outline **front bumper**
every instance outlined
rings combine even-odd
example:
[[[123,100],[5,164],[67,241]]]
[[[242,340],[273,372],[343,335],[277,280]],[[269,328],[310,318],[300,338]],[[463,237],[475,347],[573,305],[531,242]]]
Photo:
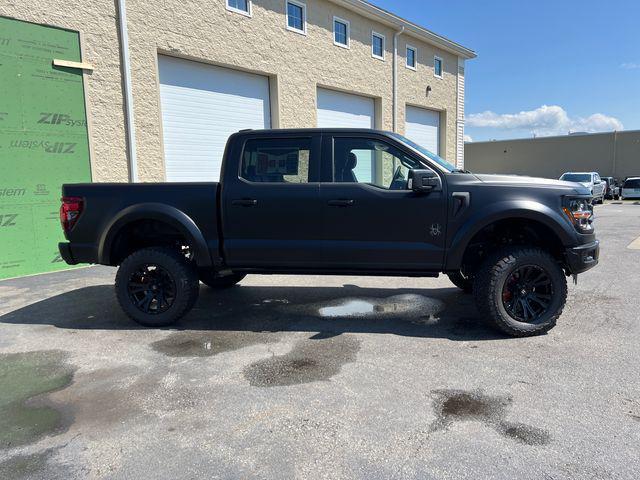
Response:
[[[570,273],[575,274],[582,273],[596,266],[599,260],[599,240],[594,241],[580,246],[565,249],[565,254]]]

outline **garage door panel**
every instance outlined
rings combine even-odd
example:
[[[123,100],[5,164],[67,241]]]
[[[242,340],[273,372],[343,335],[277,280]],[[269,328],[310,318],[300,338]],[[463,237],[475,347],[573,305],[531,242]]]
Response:
[[[248,128],[259,129],[270,128],[269,82],[267,77],[186,60],[159,56],[160,85],[166,176],[167,181],[212,181],[219,180],[222,158],[228,137],[239,130]]]
[[[375,128],[375,104],[372,98],[325,89],[319,88],[317,94],[317,127],[322,128]],[[353,171],[358,181],[367,182],[372,181],[373,174],[372,159],[369,151],[356,153],[357,164]]]
[[[439,155],[440,145],[440,112],[423,108],[408,106],[406,108],[406,117],[405,136],[411,140],[426,148],[428,150]]]

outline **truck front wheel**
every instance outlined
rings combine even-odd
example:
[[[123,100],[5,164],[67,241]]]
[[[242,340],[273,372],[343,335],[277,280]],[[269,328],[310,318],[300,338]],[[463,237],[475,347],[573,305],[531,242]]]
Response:
[[[519,337],[530,336],[545,333],[554,327],[566,303],[567,289],[566,278],[560,265],[550,254],[541,249],[524,247],[513,247],[493,255],[485,261],[475,276],[474,287],[474,297],[479,311],[488,321],[508,335]]]
[[[211,288],[218,289],[222,289],[231,287],[238,283],[245,278],[246,274],[235,273],[225,276],[218,276],[213,269],[201,269],[198,274],[200,281]]]
[[[185,315],[194,305],[199,293],[199,283],[195,269],[180,252],[169,248],[159,248],[153,247],[139,250],[128,256],[121,264],[116,276],[115,288],[118,301],[121,307],[128,316],[141,325],[152,327],[166,326],[172,324]]]

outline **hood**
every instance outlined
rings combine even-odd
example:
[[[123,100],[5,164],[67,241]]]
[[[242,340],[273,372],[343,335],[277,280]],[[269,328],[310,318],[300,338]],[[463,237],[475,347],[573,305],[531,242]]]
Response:
[[[578,182],[585,187],[590,188],[591,186],[591,182]]]
[[[526,186],[526,185],[545,188],[573,189],[580,194],[590,194],[590,191],[581,184],[576,182],[571,182],[559,180],[543,178],[514,175],[490,174],[476,174],[475,176],[482,182],[491,184],[504,185]]]

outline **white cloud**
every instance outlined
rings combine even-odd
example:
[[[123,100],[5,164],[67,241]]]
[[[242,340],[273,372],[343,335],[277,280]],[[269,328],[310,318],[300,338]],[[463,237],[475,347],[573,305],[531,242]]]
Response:
[[[620,65],[621,68],[631,70],[636,69],[640,69],[640,63],[627,62]]]
[[[464,138],[464,142],[473,142],[473,138],[470,136],[465,134],[463,138]]]
[[[571,132],[587,132],[591,133],[624,129],[623,125],[617,118],[598,113],[593,114],[587,117],[569,117],[568,113],[560,106],[550,106],[544,105],[534,110],[510,114],[499,114],[489,111],[469,115],[466,120],[466,126],[492,128],[506,130],[523,130],[539,136],[565,135]]]

